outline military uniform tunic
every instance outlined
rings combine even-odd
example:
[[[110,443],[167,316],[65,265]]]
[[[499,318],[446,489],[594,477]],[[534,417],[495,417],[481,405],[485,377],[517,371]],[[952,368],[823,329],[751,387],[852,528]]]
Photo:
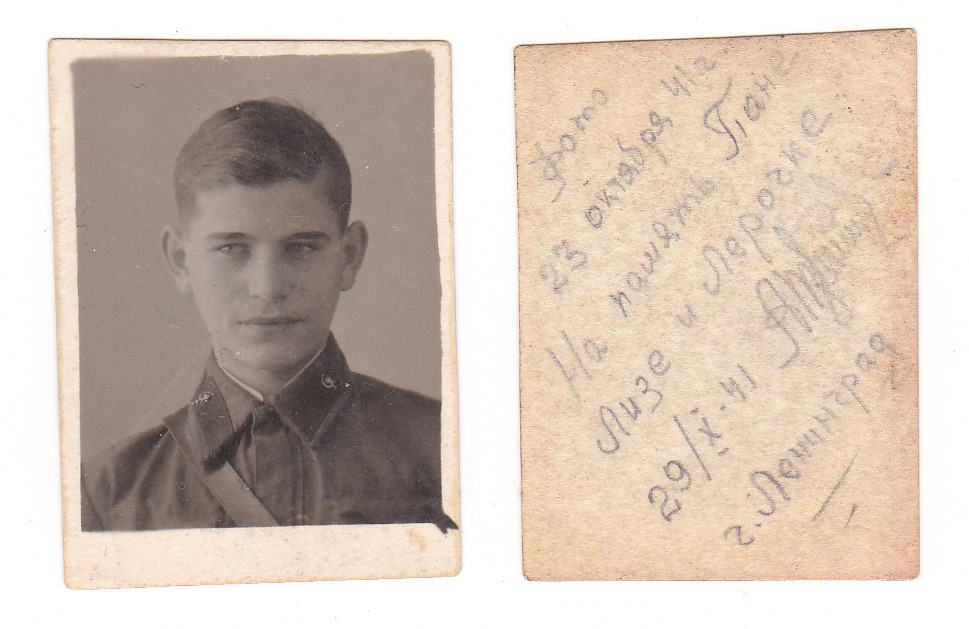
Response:
[[[442,509],[440,455],[440,403],[351,371],[332,335],[323,351],[299,376],[273,397],[262,402],[229,377],[210,356],[193,400],[156,426],[116,446],[96,462],[82,467],[82,530],[145,530],[259,525],[433,523],[443,531],[456,526]],[[232,516],[231,500],[210,478],[227,475],[235,480],[269,512],[268,519],[237,522]]]

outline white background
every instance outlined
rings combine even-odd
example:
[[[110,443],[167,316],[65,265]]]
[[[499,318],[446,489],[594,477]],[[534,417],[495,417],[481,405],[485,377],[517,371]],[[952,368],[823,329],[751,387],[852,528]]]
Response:
[[[0,421],[0,527],[0,623],[12,628],[43,623],[67,627],[278,626],[351,623],[358,626],[536,626],[827,627],[966,626],[968,487],[966,480],[969,431],[965,407],[967,342],[967,159],[967,15],[963,3],[810,1],[802,2],[575,2],[564,0],[531,6],[522,1],[458,2],[257,2],[209,3],[200,1],[126,2],[15,3],[4,10],[0,149],[4,223],[0,262],[3,406]],[[917,580],[905,582],[529,583],[521,575],[518,440],[517,254],[513,96],[513,48],[520,43],[644,39],[851,30],[913,26],[917,30],[919,58],[919,114],[922,570]],[[46,49],[50,37],[104,37],[244,39],[445,39],[452,43],[454,100],[454,189],[462,475],[463,572],[451,579],[218,586],[75,592],[63,585]]]

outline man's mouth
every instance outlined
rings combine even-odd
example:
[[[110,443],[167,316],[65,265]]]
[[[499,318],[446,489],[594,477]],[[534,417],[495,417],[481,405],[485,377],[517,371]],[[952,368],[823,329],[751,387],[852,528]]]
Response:
[[[289,316],[258,316],[239,321],[240,325],[245,326],[268,328],[285,327],[299,323],[301,319]]]

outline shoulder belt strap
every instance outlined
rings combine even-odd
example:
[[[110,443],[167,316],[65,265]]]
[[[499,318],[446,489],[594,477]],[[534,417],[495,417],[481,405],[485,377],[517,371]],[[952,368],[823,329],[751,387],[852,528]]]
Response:
[[[236,525],[243,527],[259,527],[278,526],[279,524],[228,462],[209,470],[204,468],[197,450],[193,436],[188,424],[189,413],[194,410],[190,407],[168,417],[164,420],[175,441],[202,481]]]

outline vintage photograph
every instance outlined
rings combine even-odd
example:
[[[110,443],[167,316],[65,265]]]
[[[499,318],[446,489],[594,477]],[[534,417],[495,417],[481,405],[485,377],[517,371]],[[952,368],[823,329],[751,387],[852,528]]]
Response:
[[[53,41],[51,48],[67,582],[77,587],[213,581],[187,564],[187,574],[144,561],[141,570],[75,564],[76,555],[135,543],[110,532],[144,532],[151,545],[164,544],[166,533],[244,535],[246,552],[256,564],[237,561],[215,581],[382,577],[456,573],[460,545],[458,536],[457,432],[451,254],[449,49],[444,43]],[[269,567],[278,560],[272,536],[295,534],[312,549],[315,539],[328,543],[326,562],[310,567]],[[251,554],[255,542],[275,556],[265,565]]]

